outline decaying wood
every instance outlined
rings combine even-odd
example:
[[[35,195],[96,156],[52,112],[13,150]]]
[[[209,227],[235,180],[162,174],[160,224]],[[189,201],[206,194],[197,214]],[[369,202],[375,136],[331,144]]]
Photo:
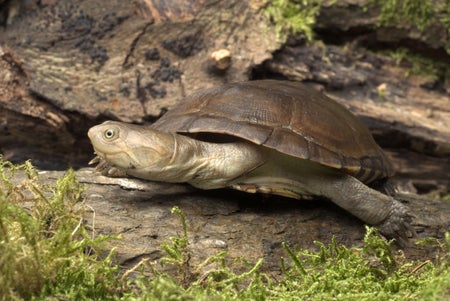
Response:
[[[213,6],[199,1],[172,1],[170,7],[163,1],[146,1],[134,4],[118,0],[108,2],[106,9],[103,1],[81,1],[75,6],[72,1],[60,1],[52,8],[44,8],[16,23],[5,31],[3,41],[20,60],[29,80],[29,90],[44,97],[60,109],[78,112],[92,118],[102,115],[126,121],[141,122],[147,115],[158,116],[162,109],[172,106],[179,97],[201,87],[210,86],[229,80],[246,80],[249,66],[257,64],[270,57],[270,51],[274,49],[273,34],[248,3],[240,1],[214,2]],[[234,55],[231,76],[216,76],[207,70],[207,59],[212,52],[227,47]],[[251,21],[258,23],[247,29],[247,23]],[[34,30],[30,33],[29,24],[35,24]]]
[[[114,241],[116,260],[125,268],[130,268],[144,258],[155,260],[165,255],[160,244],[169,242],[169,238],[182,235],[182,228],[180,220],[177,215],[171,213],[172,207],[177,206],[186,214],[189,246],[191,254],[190,263],[193,269],[208,257],[223,251],[227,251],[227,259],[231,262],[235,259],[244,257],[251,262],[255,262],[260,258],[264,258],[264,270],[277,272],[280,268],[280,258],[288,256],[280,243],[285,242],[290,245],[310,249],[317,249],[316,240],[328,244],[335,236],[337,243],[347,246],[362,246],[365,231],[363,223],[326,200],[302,201],[287,199],[279,197],[267,197],[230,190],[201,191],[193,188],[188,185],[160,183],[124,178],[110,178],[94,174],[90,168],[77,171],[75,176],[85,187],[84,198],[87,211],[85,215],[86,222],[93,227],[95,234],[106,234],[119,235],[121,239]],[[409,259],[434,259],[436,249],[431,246],[417,246],[412,242],[424,237],[441,237],[450,227],[450,204],[437,201],[411,198],[407,205],[415,217],[413,223],[418,233],[418,237],[411,241],[411,245],[403,250]],[[54,185],[54,181],[64,175],[62,171],[42,171],[39,176],[42,182]],[[19,183],[24,175],[16,172],[14,181]]]
[[[0,155],[16,161],[30,160],[45,170],[40,177],[50,182],[62,174],[53,169],[85,166],[92,156],[92,149],[86,136],[89,127],[106,119],[143,123],[154,120],[192,91],[225,82],[270,77],[304,81],[318,88],[347,107],[369,126],[377,140],[387,151],[398,172],[399,179],[423,193],[437,187],[447,191],[450,186],[450,107],[448,81],[433,81],[417,75],[405,76],[409,65],[396,65],[393,59],[368,52],[360,47],[394,44],[419,45],[421,53],[429,52],[445,61],[449,59],[444,50],[445,32],[438,28],[419,34],[411,27],[375,29],[376,12],[359,10],[364,1],[342,1],[322,9],[316,29],[326,44],[308,44],[300,39],[292,39],[282,46],[276,39],[273,25],[263,13],[264,1],[254,0],[215,1],[211,0],[181,1],[136,0],[130,1],[73,0],[54,1],[22,1],[33,5],[25,8],[14,7],[13,15],[4,13],[6,26],[0,28]],[[120,233],[119,262],[131,265],[143,257],[158,258],[162,255],[159,245],[182,230],[177,217],[170,214],[170,208],[176,204],[186,213],[194,263],[221,250],[227,250],[231,259],[242,256],[252,259],[264,257],[268,268],[277,269],[283,241],[306,248],[314,248],[313,240],[328,242],[334,234],[340,244],[360,245],[365,230],[359,221],[327,201],[304,202],[242,194],[231,190],[199,191],[185,185],[164,184],[125,179],[110,179],[82,170],[76,175],[86,186],[85,197],[95,213],[86,217],[99,233]],[[449,205],[419,199],[408,204],[416,215],[415,224],[421,237],[429,235],[439,237],[450,228]],[[224,68],[217,68],[213,53],[228,50],[231,57]],[[411,247],[406,250],[408,256],[424,258],[429,250]]]

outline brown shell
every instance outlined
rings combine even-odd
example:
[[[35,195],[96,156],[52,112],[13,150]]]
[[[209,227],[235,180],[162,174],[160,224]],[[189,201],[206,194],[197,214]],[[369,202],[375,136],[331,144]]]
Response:
[[[181,103],[167,113],[152,126],[159,130],[182,133],[213,133],[233,135],[276,150],[295,157],[311,160],[333,168],[340,169],[364,182],[369,182],[392,175],[392,169],[381,148],[377,145],[367,127],[346,109],[323,94],[297,82],[269,80],[254,81],[228,84],[199,91],[183,99]]]

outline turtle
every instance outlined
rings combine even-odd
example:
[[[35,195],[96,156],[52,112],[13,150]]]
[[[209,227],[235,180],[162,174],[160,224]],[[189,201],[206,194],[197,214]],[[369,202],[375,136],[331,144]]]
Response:
[[[96,156],[90,163],[99,163],[96,170],[111,176],[121,174],[148,180],[170,182],[185,182],[201,189],[231,188],[250,193],[272,194],[297,199],[327,198],[364,222],[377,228],[388,237],[404,240],[414,232],[411,226],[411,216],[406,206],[388,194],[371,187],[372,183],[387,179],[393,175],[393,168],[383,151],[373,138],[368,128],[347,109],[324,94],[300,82],[284,80],[254,80],[242,82],[229,83],[198,91],[186,97],[154,123],[150,125],[139,125],[114,121],[108,121],[90,128],[88,132]]]

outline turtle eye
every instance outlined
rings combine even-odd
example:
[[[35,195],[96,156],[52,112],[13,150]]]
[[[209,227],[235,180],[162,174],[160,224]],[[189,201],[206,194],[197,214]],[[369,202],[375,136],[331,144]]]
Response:
[[[104,131],[104,137],[109,140],[113,139],[116,135],[116,130],[111,128]]]

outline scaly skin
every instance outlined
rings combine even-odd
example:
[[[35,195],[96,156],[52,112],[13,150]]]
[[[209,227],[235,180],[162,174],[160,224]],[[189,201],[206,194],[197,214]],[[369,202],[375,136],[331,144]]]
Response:
[[[110,175],[119,173],[150,180],[169,182],[185,182],[202,189],[211,189],[229,187],[248,192],[275,194],[293,198],[310,198],[314,196],[324,196],[363,221],[378,228],[386,236],[398,238],[401,243],[406,243],[408,235],[413,235],[414,231],[410,225],[410,218],[407,208],[394,199],[367,186],[355,178],[340,171],[308,160],[300,159],[245,141],[229,143],[209,143],[172,133],[164,133],[148,127],[109,121],[90,129],[88,134],[97,155],[92,163],[100,163],[96,169]]]

